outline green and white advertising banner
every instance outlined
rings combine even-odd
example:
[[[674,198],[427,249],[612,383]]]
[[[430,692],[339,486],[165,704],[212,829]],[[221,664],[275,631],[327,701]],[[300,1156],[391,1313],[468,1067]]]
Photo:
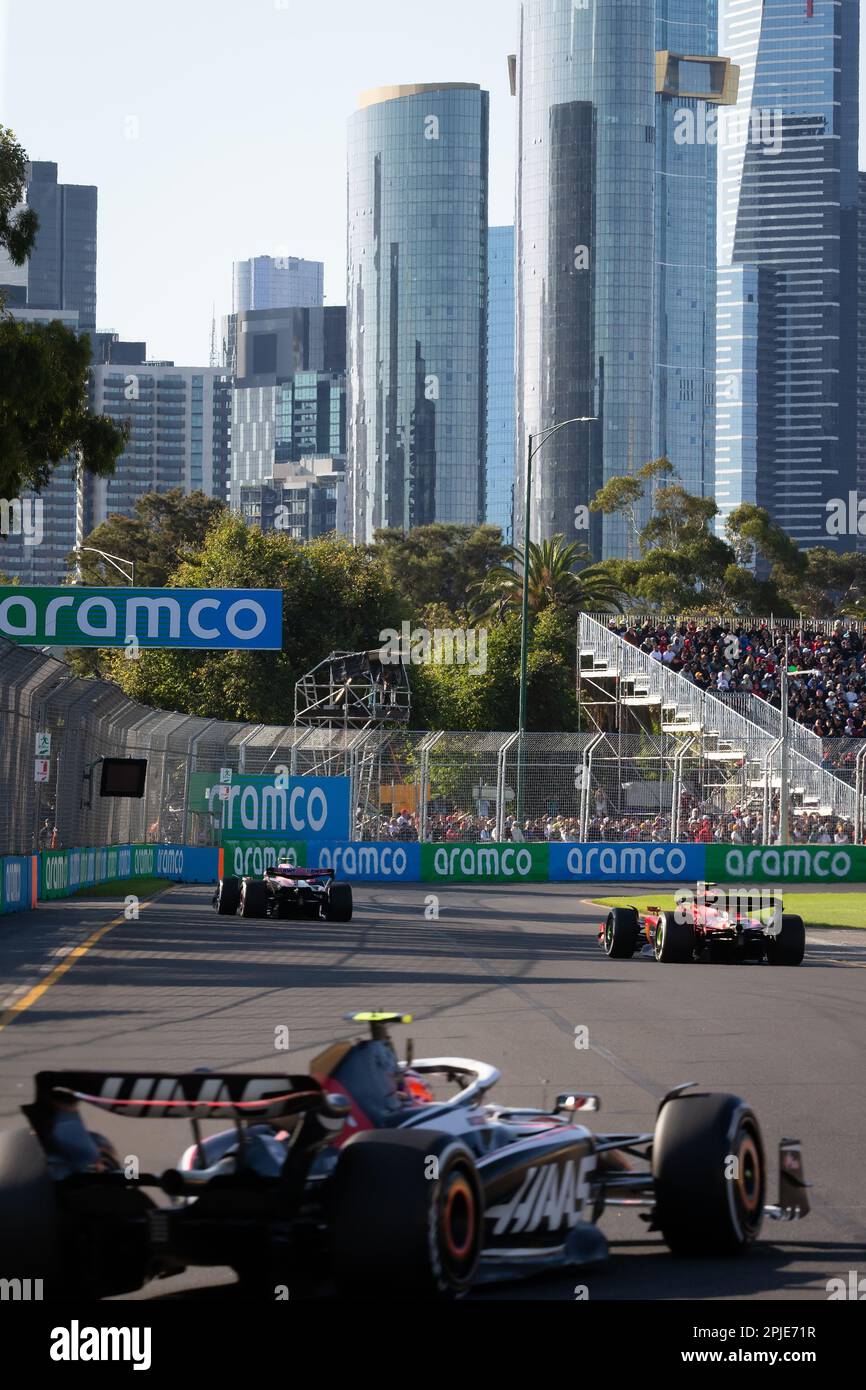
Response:
[[[267,868],[280,864],[289,864],[295,867],[310,867],[307,863],[307,843],[303,841],[292,841],[274,837],[270,839],[240,839],[224,838],[221,843],[223,854],[223,877],[261,877]]]
[[[152,847],[125,845],[101,848],[44,851],[41,855],[39,899],[46,900],[63,898],[73,895],[81,889],[128,878],[132,875],[134,857],[139,851],[152,852]],[[140,874],[141,868],[134,871]]]
[[[549,874],[549,844],[504,844],[425,844],[421,846],[421,882],[488,883],[547,882]]]
[[[817,845],[766,847],[707,845],[705,879],[711,882],[738,884],[769,883],[776,884],[803,883],[826,884],[850,882],[866,883],[866,847]]]

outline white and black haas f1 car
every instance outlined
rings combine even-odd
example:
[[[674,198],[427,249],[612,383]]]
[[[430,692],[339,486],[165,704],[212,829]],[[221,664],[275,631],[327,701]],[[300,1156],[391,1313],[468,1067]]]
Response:
[[[299,868],[287,863],[267,868],[262,879],[231,877],[220,879],[213,900],[213,906],[219,915],[239,915],[245,918],[312,919],[321,918],[334,922],[350,922],[353,914],[353,895],[350,883],[336,882],[334,870]]]
[[[560,1096],[552,1112],[504,1107],[486,1101],[500,1073],[483,1062],[446,1057],[399,1061],[388,1032],[395,1015],[354,1015],[370,1025],[369,1038],[335,1043],[311,1063],[310,1075],[40,1073],[34,1102],[23,1109],[30,1126],[0,1136],[0,1269],[43,1280],[45,1297],[118,1295],[194,1266],[232,1266],[249,1296],[274,1299],[282,1289],[365,1298],[458,1297],[476,1285],[593,1264],[607,1256],[607,1244],[598,1224],[608,1207],[636,1207],[674,1253],[726,1257],[746,1252],[758,1236],[764,1217],[795,1221],[810,1212],[799,1143],[785,1139],[780,1146],[780,1204],[768,1207],[765,1151],[757,1119],[748,1104],[734,1096],[678,1088],[662,1101],[652,1132],[600,1134],[584,1126],[583,1117],[598,1108],[598,1097],[577,1093]],[[190,1119],[194,1140],[176,1166],[159,1175],[125,1169],[104,1137],[85,1128],[81,1105],[135,1118]],[[203,1138],[201,1123],[221,1119],[231,1127]],[[457,1093],[440,1100],[433,1091],[451,1085]]]

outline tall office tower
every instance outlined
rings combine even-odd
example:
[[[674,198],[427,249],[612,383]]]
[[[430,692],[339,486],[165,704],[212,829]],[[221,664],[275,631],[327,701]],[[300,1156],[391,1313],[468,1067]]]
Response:
[[[324,304],[324,264],[290,257],[261,256],[233,263],[233,312],[222,320],[222,359],[224,367],[232,375],[237,374],[237,315],[254,311],[296,308],[322,308]]]
[[[407,529],[435,522],[476,525],[484,515],[484,468],[486,456],[487,279],[489,96],[476,85],[446,83],[382,88],[365,94],[349,125],[348,176],[348,449],[350,508],[355,542],[370,541],[377,527]]]
[[[570,0],[523,0],[515,77],[518,101],[517,268],[517,464],[515,526],[518,541],[524,534],[525,469],[529,438],[571,419],[590,417],[592,422],[570,425],[549,439],[535,462],[530,532],[535,540],[559,535],[588,542],[599,558],[629,555],[635,540],[622,518],[593,516],[587,533],[582,510],[611,477],[635,474],[649,460],[667,452],[685,484],[702,495],[712,489],[713,433],[703,415],[712,411],[715,330],[714,221],[715,150],[707,136],[708,112],[733,98],[737,74],[717,54],[714,0],[608,0],[604,5]]]
[[[0,297],[5,298],[7,311],[17,319],[41,324],[57,320],[76,332],[94,333],[96,321],[97,187],[59,184],[57,163],[32,161],[27,168],[25,204],[37,212],[39,223],[34,249],[23,267],[14,267],[6,254],[0,252]],[[70,459],[58,466],[40,496],[27,492],[22,499],[26,507],[40,507],[43,538],[39,544],[29,544],[23,535],[0,538],[0,571],[29,584],[58,584],[66,578],[66,558],[76,544],[76,464]]]
[[[233,263],[233,313],[291,307],[322,307],[324,300],[324,264],[291,257],[260,256]]]
[[[237,314],[237,373],[233,387],[229,500],[234,510],[241,510],[241,487],[273,478],[276,464],[298,463],[305,456],[345,457],[346,431],[346,315],[344,307],[285,309]]]
[[[719,56],[717,0],[656,0],[655,245],[656,306],[652,456],[669,458],[682,485],[695,496],[710,497],[714,494],[716,350],[717,133],[720,121],[737,101],[739,72],[726,56]]]
[[[485,521],[500,528],[507,543],[512,543],[516,452],[515,437],[516,425],[514,380],[515,318],[514,265],[515,245],[514,226],[490,227],[488,241],[488,338],[486,504]]]
[[[221,432],[228,386],[221,368],[177,367],[172,363],[147,363],[132,366],[98,365],[92,369],[91,409],[130,426],[130,437],[112,478],[98,478],[83,473],[79,478],[78,507],[78,541],[111,514],[132,515],[136,501],[149,492],[165,492],[179,487],[186,495],[199,490],[210,496],[225,496],[225,442]]]
[[[33,309],[77,312],[80,332],[93,332],[96,326],[97,190],[95,186],[58,184],[58,165],[50,162],[33,162],[28,164],[25,203],[38,214],[39,227],[34,248],[25,266],[13,268],[5,255],[0,267],[0,290],[6,292],[10,304]]]
[[[530,534],[536,540],[560,534],[575,539],[575,508],[587,505],[608,477],[634,472],[651,457],[653,438],[655,94],[655,0],[613,0],[580,8],[570,0],[523,0],[515,85],[518,104],[517,254],[517,419],[518,465],[515,492],[515,534],[521,545],[524,532],[525,463],[529,438],[574,417],[597,417],[597,422],[570,426],[551,438],[535,461]],[[595,553],[626,554],[627,538],[623,522],[594,517],[589,538]]]
[[[744,302],[746,319],[757,325],[757,440],[740,439],[736,423],[740,374],[748,383],[753,347],[747,335],[741,341],[737,316],[719,326],[718,474],[723,515],[738,500],[757,502],[801,544],[853,549],[856,535],[828,535],[828,504],[857,488],[857,405],[859,10],[854,0],[720,0],[720,46],[743,70],[736,116],[720,133],[719,260],[723,282],[748,286]]]

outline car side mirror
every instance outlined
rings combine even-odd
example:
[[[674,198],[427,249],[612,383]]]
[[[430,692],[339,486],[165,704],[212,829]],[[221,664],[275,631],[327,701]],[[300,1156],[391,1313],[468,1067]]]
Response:
[[[572,1092],[560,1094],[556,1101],[556,1114],[573,1114],[579,1112],[598,1112],[601,1108],[601,1099],[597,1094]]]

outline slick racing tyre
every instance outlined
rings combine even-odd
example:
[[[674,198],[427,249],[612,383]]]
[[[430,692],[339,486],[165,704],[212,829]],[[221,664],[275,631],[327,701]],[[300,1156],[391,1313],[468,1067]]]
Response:
[[[605,952],[611,959],[631,959],[638,947],[640,934],[640,920],[637,909],[630,908],[615,908],[608,914],[603,940]]]
[[[687,963],[692,961],[695,947],[695,932],[693,926],[689,923],[678,922],[674,912],[661,914],[655,930],[653,943],[655,959],[662,963]]]
[[[393,1299],[446,1299],[460,1296],[470,1288],[481,1256],[484,1222],[483,1191],[471,1152],[458,1138],[434,1131],[368,1131],[355,1135],[342,1149],[333,1181],[332,1234],[336,1279],[341,1296],[356,1299],[379,1299],[385,1294]]]
[[[791,915],[783,915],[780,935],[767,939],[767,959],[770,964],[776,966],[798,966],[802,964],[806,948],[806,932],[802,917]]]
[[[219,915],[234,915],[237,911],[240,900],[241,887],[240,882],[235,876],[220,880],[214,900],[214,907]]]
[[[339,883],[332,881],[328,889],[323,906],[323,916],[330,922],[348,922],[352,920],[353,912],[353,899],[352,888],[349,883]]]
[[[56,1295],[60,1271],[60,1256],[57,1207],[54,1188],[40,1143],[30,1129],[21,1128],[0,1133],[0,1269],[7,1278],[21,1280],[43,1279],[47,1287],[35,1297],[47,1296],[53,1290]]]
[[[258,880],[245,878],[242,882],[240,890],[240,897],[239,914],[245,918],[266,918],[269,899],[268,886],[263,882]]]
[[[653,1147],[653,1173],[655,1192],[655,1225],[674,1254],[697,1256],[738,1255],[748,1250],[761,1231],[766,1195],[766,1172],[763,1142],[756,1117],[743,1101],[732,1095],[698,1093],[674,1097],[663,1106],[656,1125]]]

